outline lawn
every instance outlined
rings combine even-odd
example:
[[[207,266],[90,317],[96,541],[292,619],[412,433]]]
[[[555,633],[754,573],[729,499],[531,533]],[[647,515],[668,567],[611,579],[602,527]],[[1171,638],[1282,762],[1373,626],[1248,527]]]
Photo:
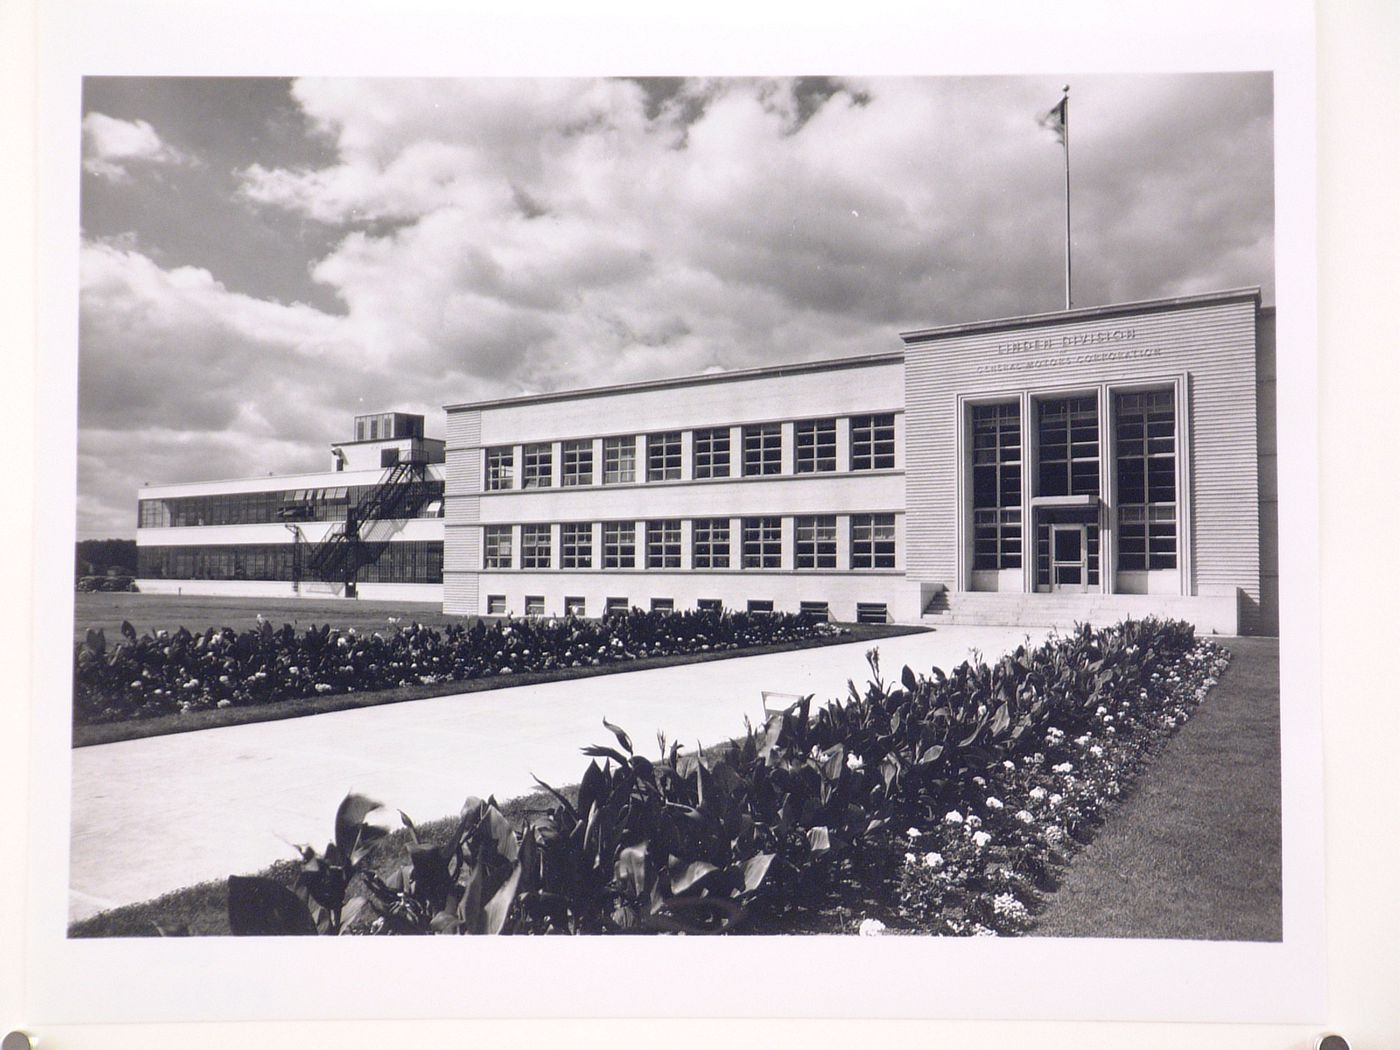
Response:
[[[123,592],[109,593],[75,592],[74,641],[81,642],[88,628],[103,629],[109,640],[119,640],[122,621],[129,621],[140,634],[164,629],[173,632],[181,626],[200,632],[211,626],[247,629],[256,626],[259,614],[277,626],[288,622],[300,630],[329,622],[342,629],[354,628],[360,632],[384,630],[390,617],[436,626],[472,622],[473,617],[443,614],[440,603],[351,600],[337,599],[186,596]]]
[[[535,685],[558,681],[839,644],[860,643],[929,630],[917,625],[851,624],[844,635],[721,651],[676,654],[582,667],[450,681],[381,690],[304,697],[284,702],[193,711],[142,719],[74,726],[74,748],[236,725],[278,720],[429,698]],[[436,626],[470,621],[474,618],[445,615],[436,604],[311,600],[268,602],[261,599],[152,595],[133,593],[77,593],[75,641],[80,641],[89,628],[103,628],[110,640],[119,639],[122,620],[130,621],[139,632],[186,627],[199,632],[212,625],[249,629],[256,625],[259,614],[276,625],[290,623],[301,628],[328,623],[337,628],[370,632],[386,628],[390,617]]]
[[[1230,667],[1207,700],[1166,746],[1129,797],[1092,842],[1077,855],[1030,932],[1034,935],[1276,941],[1281,938],[1281,823],[1278,640],[1267,638],[1217,639],[1234,653]]]

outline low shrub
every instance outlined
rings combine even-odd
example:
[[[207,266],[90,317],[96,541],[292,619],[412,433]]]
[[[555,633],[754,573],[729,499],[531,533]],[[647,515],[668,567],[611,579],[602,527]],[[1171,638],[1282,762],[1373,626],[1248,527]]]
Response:
[[[134,592],[138,590],[133,577],[129,576],[121,576],[102,575],[98,576],[81,576],[76,579],[76,591],[81,592]]]
[[[257,628],[240,631],[227,627],[194,634],[184,628],[139,636],[129,621],[121,625],[122,640],[109,646],[103,630],[90,630],[74,650],[74,721],[79,724],[117,721],[219,707],[259,705],[306,697],[628,662],[650,657],[732,650],[839,635],[847,629],[801,614],[756,615],[726,611],[649,612],[635,609],[596,621],[572,617],[483,621],[439,629],[391,619],[387,630],[366,635],[319,626],[299,633],[289,624],[277,629],[260,617]]]
[[[444,844],[414,843],[409,864],[386,874],[372,869],[372,851],[392,814],[371,800],[350,796],[337,814],[335,839],[322,854],[304,847],[302,873],[293,891],[265,880],[230,879],[230,925],[235,933],[524,933],[727,932],[818,904],[842,882],[889,883],[878,856],[905,850],[896,878],[900,915],[913,926],[942,933],[1016,932],[1028,919],[1037,881],[1131,776],[1153,737],[1175,727],[1214,682],[1224,658],[1185,624],[1147,619],[1098,631],[1084,626],[1033,649],[1024,646],[992,663],[972,662],[920,677],[905,667],[898,684],[885,682],[873,652],[869,686],[813,713],[810,696],[737,740],[714,759],[683,755],[662,737],[657,761],[638,755],[627,732],[604,721],[618,745],[591,745],[576,802],[545,784],[557,804],[513,828],[490,800],[468,799],[454,834]],[[861,932],[880,932],[885,924],[868,918]]]

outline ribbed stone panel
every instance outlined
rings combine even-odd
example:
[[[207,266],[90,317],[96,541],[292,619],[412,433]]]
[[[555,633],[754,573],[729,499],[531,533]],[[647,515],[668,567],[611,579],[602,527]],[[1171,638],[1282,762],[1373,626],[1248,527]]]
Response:
[[[1179,518],[1190,515],[1191,529],[1181,539],[1191,566],[1190,594],[1217,594],[1238,587],[1244,594],[1242,621],[1246,631],[1257,627],[1261,593],[1258,423],[1256,411],[1256,293],[1248,292],[1094,313],[1080,318],[1033,320],[979,329],[906,335],[906,413],[907,567],[911,579],[959,588],[958,398],[1015,398],[1137,384],[1186,385],[1189,432],[1178,436],[1190,477],[1190,491],[1179,495]]]
[[[447,418],[445,481],[444,565],[444,612],[472,615],[479,612],[480,531],[479,527],[482,459],[480,450],[481,414],[477,409],[450,411]]]

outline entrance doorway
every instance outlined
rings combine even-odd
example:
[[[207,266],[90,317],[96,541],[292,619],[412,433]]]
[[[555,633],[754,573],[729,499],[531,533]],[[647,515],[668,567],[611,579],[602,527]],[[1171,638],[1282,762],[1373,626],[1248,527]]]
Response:
[[[1085,593],[1088,589],[1088,548],[1085,525],[1052,523],[1051,528],[1051,589],[1056,592],[1071,593]]]

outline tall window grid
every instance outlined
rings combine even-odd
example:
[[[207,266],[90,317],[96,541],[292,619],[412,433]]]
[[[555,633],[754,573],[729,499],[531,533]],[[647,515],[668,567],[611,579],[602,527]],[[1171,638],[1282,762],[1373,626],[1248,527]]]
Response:
[[[647,435],[647,481],[679,480],[681,476],[681,450],[682,446],[681,433],[677,431]]]
[[[523,569],[549,569],[551,565],[551,526],[547,524],[522,525],[521,550],[521,564]]]
[[[782,429],[780,423],[771,423],[743,427],[743,472],[745,476],[773,475],[781,473],[781,453]]]
[[[795,522],[795,564],[797,569],[835,569],[837,565],[837,524],[835,516],[814,516],[810,517],[796,517]]]
[[[545,488],[552,486],[552,446],[548,443],[524,445],[522,457],[522,488]]]
[[[972,435],[973,511],[974,526],[973,547],[973,568],[978,570],[1018,569],[1022,564],[1022,540],[1021,494],[1022,468],[1020,409],[1018,401],[998,404],[973,406],[971,419]]]
[[[512,527],[508,525],[487,525],[483,531],[483,564],[485,569],[511,569],[513,561]]]
[[[681,524],[679,520],[663,520],[661,521],[647,521],[646,526],[646,568],[681,568]]]
[[[1169,390],[1123,393],[1115,396],[1115,449],[1118,509],[1118,569],[1136,571],[1177,568],[1176,459],[1176,423],[1173,391]]]
[[[593,442],[588,440],[563,441],[561,448],[561,482],[564,487],[593,485]]]
[[[1097,400],[1093,395],[1039,401],[1038,406],[1038,494],[1044,496],[1099,495],[1099,432]]]
[[[561,569],[591,569],[593,564],[593,527],[591,523],[566,523],[561,526]]]
[[[895,465],[895,427],[893,414],[875,414],[862,416],[852,416],[850,422],[850,432],[851,436],[850,455],[851,470],[893,469]]]
[[[632,436],[604,438],[603,456],[604,484],[622,484],[636,482],[636,439]]]
[[[776,569],[781,567],[782,533],[782,518],[774,516],[743,518],[742,523],[742,568]]]
[[[694,569],[727,569],[730,565],[730,523],[728,518],[714,518],[712,519],[695,519],[692,528],[692,563]]]
[[[730,476],[731,441],[728,427],[695,430],[693,437],[693,476],[697,479],[726,478]]]
[[[603,526],[603,568],[630,569],[635,567],[636,551],[636,527],[633,521],[605,522]]]
[[[794,467],[796,473],[834,472],[836,468],[836,419],[801,420],[794,425]]]
[[[851,516],[851,537],[850,560],[852,569],[894,568],[896,557],[895,523],[893,514],[859,514]]]
[[[486,468],[486,487],[488,491],[508,490],[513,488],[514,466],[514,451],[512,447],[488,448]]]

